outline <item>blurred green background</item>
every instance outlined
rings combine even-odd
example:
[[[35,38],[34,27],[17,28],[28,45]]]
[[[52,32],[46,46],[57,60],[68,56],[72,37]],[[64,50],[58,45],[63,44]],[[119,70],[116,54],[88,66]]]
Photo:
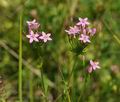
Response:
[[[74,23],[78,17],[88,17],[90,22],[97,28],[97,32],[95,40],[90,45],[88,50],[85,55],[86,59],[85,69],[87,67],[90,59],[97,59],[100,63],[101,69],[92,74],[89,84],[86,89],[82,98],[82,102],[120,102],[120,39],[120,0],[21,0],[0,0],[0,74],[2,82],[0,85],[0,98],[7,99],[7,102],[18,102],[18,60],[19,38],[19,23],[20,13],[23,9],[23,96],[24,102],[29,102],[30,97],[29,94],[31,82],[32,79],[33,90],[34,102],[41,102],[42,93],[41,88],[40,69],[43,63],[43,68],[45,79],[45,86],[48,94],[49,102],[63,102],[64,94],[64,87],[59,69],[61,69],[65,78],[67,78],[67,76],[72,67],[74,61],[73,57],[73,53],[69,49],[69,43],[67,37],[67,35],[64,30]],[[28,33],[27,28],[26,21],[36,19],[41,25],[40,31],[51,32],[53,40],[49,43],[44,45],[42,51],[40,45],[34,46],[30,45],[26,36]],[[81,80],[80,80],[83,75],[82,61],[82,57],[80,55],[77,61],[77,66],[74,74],[76,79],[74,81],[75,85],[74,89],[75,93],[72,97],[72,102],[76,102],[80,94],[83,84]],[[39,55],[41,55],[43,60],[42,64]]]

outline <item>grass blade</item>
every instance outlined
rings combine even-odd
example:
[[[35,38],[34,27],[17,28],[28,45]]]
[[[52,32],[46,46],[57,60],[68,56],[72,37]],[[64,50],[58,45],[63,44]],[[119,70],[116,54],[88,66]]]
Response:
[[[20,27],[19,40],[19,74],[18,72],[19,76],[19,101],[22,102],[22,14],[21,12],[20,19]]]

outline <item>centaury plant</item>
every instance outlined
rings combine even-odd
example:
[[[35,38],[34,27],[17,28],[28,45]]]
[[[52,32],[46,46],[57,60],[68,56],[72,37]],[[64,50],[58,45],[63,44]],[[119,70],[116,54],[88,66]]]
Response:
[[[96,32],[96,28],[92,28],[92,25],[91,27],[89,20],[88,22],[88,18],[79,18],[79,21],[72,27],[70,26],[69,30],[66,30],[64,31],[68,33],[68,36],[69,42],[71,46],[71,50],[74,54],[75,52],[75,57],[73,67],[71,71],[67,82],[67,85],[65,80],[64,79],[63,77],[63,79],[65,83],[65,89],[66,99],[68,99],[68,102],[72,102],[72,98],[71,98],[72,96],[70,94],[70,87],[73,88],[74,85],[73,83],[73,86],[70,86],[71,79],[72,77],[74,80],[74,71],[76,67],[76,62],[78,58],[79,55],[82,55],[84,58],[85,53],[84,49],[92,42],[93,37],[94,37]],[[34,44],[35,42],[36,46],[39,42],[41,44],[37,46],[44,46],[44,42],[45,43],[52,40],[51,35],[50,33],[46,33],[43,31],[39,32],[39,27],[41,26],[35,19],[32,21],[27,21],[28,29],[28,35],[27,33],[26,37],[29,38],[29,42],[30,44]],[[82,91],[81,89],[81,94],[79,98],[78,97],[79,102],[83,94],[84,90],[86,86],[87,80],[86,80],[88,76],[89,75],[85,75],[91,73],[95,70],[100,68],[99,64],[100,63],[92,60],[90,60],[90,64],[87,68],[87,71],[88,73],[85,72],[85,70],[83,70],[84,76],[84,87]],[[41,80],[44,93],[45,97],[46,97],[46,92],[43,74],[43,70],[41,67]],[[85,64],[85,58],[83,61],[83,67],[86,67],[84,66]],[[42,62],[42,56],[38,56],[40,57],[41,64]],[[47,98],[45,98],[43,101],[47,100]]]
[[[75,65],[77,64],[75,64],[77,60],[77,58],[80,54],[81,55],[84,57],[85,53],[85,48],[87,48],[87,47],[92,41],[92,40],[96,33],[96,28],[92,28],[92,25],[91,27],[89,20],[88,22],[88,18],[79,18],[78,22],[74,25],[72,26],[74,27],[70,26],[69,30],[65,30],[66,33],[67,31],[68,35],[69,42],[71,46],[71,51],[76,54],[75,55],[74,61],[75,59],[72,70],[69,77],[69,81],[67,82],[70,82],[70,80],[72,76],[73,73],[74,74],[74,71],[76,66]],[[83,94],[83,92],[86,86],[87,80],[85,80],[89,78],[86,78],[90,76],[86,75],[87,74],[92,73],[92,71],[93,71],[100,68],[99,63],[99,62],[91,60],[90,59],[90,64],[87,68],[87,71],[88,73],[85,72],[86,70],[83,70],[83,73],[85,73],[84,76],[84,87],[82,91],[81,89],[81,94],[79,98],[78,97],[78,101],[81,101],[81,98]],[[84,62],[85,60],[83,59],[83,67],[86,67],[84,66],[85,62]],[[73,78],[75,81],[74,76],[74,75],[73,76]],[[70,83],[68,83],[69,86]],[[72,85],[74,85],[73,83]],[[70,98],[70,95],[69,96]],[[69,98],[68,99],[69,101]]]
[[[46,33],[43,31],[39,32],[39,29],[40,25],[35,19],[32,21],[27,21],[28,29],[28,34],[25,36],[29,39],[29,43],[34,46],[35,43],[35,47],[38,46],[38,48],[42,48],[40,49],[35,49],[38,50],[38,52],[39,53],[40,53],[39,50],[42,50],[43,49],[42,45],[43,47],[45,42],[46,44],[47,42],[52,40],[51,36],[50,38],[51,34],[50,33]],[[44,93],[43,98],[44,96],[43,101],[47,102],[47,96],[45,86],[43,72],[42,65],[40,71],[41,69],[41,82],[43,93],[43,95]],[[41,64],[43,59],[42,56],[44,55],[41,54],[37,54],[39,55],[38,58],[40,62]],[[42,47],[39,47],[40,46]]]

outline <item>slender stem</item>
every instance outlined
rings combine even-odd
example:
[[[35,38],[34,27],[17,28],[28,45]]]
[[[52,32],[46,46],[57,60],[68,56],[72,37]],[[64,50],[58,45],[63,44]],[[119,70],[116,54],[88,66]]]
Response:
[[[81,99],[84,93],[87,86],[88,81],[90,77],[90,75],[85,75],[84,86],[82,90],[81,89],[81,93],[78,99],[78,102],[81,102]]]
[[[65,87],[67,87],[65,79],[62,72],[60,68],[59,69],[60,73],[63,81],[65,85]],[[65,93],[68,99],[68,102],[72,102],[71,101],[68,89],[69,89],[69,87],[66,91],[66,93]]]
[[[86,84],[85,86],[86,81],[86,77],[85,76],[84,86],[81,91],[81,93],[78,99],[78,102],[82,101],[81,100],[82,95],[83,96],[84,91]]]
[[[75,58],[73,66],[69,76],[68,83],[68,85],[69,85],[70,85],[71,79],[74,73],[74,72],[76,65],[78,55],[75,55]],[[69,91],[68,92],[69,87],[70,86],[68,86],[67,92],[68,102],[71,102]]]
[[[33,91],[33,73],[30,72],[32,71],[29,71],[30,75],[29,73],[30,79],[30,102],[34,102]]]
[[[68,102],[71,102],[70,95],[69,96],[69,91],[67,91],[67,94]]]
[[[84,86],[81,91],[81,93],[78,99],[78,102],[82,101],[81,100],[81,96],[82,97],[84,92],[87,85],[88,77],[87,73],[85,73],[84,76]],[[83,69],[85,66],[85,56],[83,56]]]
[[[85,66],[85,56],[83,54],[83,70]]]
[[[43,69],[41,67],[41,74],[42,86],[45,93],[44,81],[43,73]]]
[[[46,96],[46,92],[44,82],[43,69],[41,66],[41,76],[42,86],[45,96],[45,100],[43,101],[47,102]]]
[[[22,102],[22,14],[21,12],[20,19],[20,27],[19,40],[19,101]]]
[[[75,55],[75,58],[73,66],[69,76],[68,84],[68,86],[71,80],[71,78],[73,74],[74,70],[76,66],[77,58],[79,56]]]
[[[66,83],[64,76],[60,67],[59,68],[60,74],[62,79],[64,83],[65,85]]]

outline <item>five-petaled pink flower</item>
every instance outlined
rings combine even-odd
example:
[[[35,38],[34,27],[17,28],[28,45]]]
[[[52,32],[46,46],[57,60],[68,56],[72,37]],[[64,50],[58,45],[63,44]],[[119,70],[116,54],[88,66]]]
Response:
[[[81,24],[82,27],[86,27],[84,26],[91,24],[88,22],[88,18],[82,18],[84,19],[80,18],[79,18],[79,22],[77,24],[79,27]]]
[[[93,70],[100,69],[99,62],[97,62],[90,60],[90,66],[88,67],[88,71],[90,74]]]
[[[84,43],[88,43],[86,42],[90,43],[90,41],[89,36],[88,36],[85,34],[81,34],[79,40],[83,42]]]
[[[28,27],[30,32],[30,30],[35,30],[39,28],[40,24],[36,22],[35,18],[33,21],[27,21]]]
[[[36,33],[35,35],[33,31],[30,31],[30,34],[26,35],[27,38],[29,38],[29,42],[32,43],[33,41],[38,42],[39,41],[38,38],[39,35]]]
[[[91,28],[93,29],[89,28],[88,27],[88,31],[90,35],[90,36],[94,36],[96,32],[96,28]]]
[[[50,40],[53,40],[50,38],[51,34],[50,33],[46,34],[45,32],[42,32],[42,36],[41,36],[38,38],[44,41],[42,42],[46,42],[45,43]]]
[[[69,35],[73,35],[75,39],[75,35],[79,33],[80,31],[80,29],[76,26],[72,27],[71,26],[69,30],[65,30]]]
[[[35,19],[31,21],[27,21],[28,28],[29,34],[25,36],[28,38],[29,38],[29,42],[32,43],[33,41],[37,42],[41,41],[46,42],[49,40],[52,40],[50,37],[51,34],[50,33],[46,34],[45,32],[38,32],[38,29],[40,25],[38,22],[37,23]]]

